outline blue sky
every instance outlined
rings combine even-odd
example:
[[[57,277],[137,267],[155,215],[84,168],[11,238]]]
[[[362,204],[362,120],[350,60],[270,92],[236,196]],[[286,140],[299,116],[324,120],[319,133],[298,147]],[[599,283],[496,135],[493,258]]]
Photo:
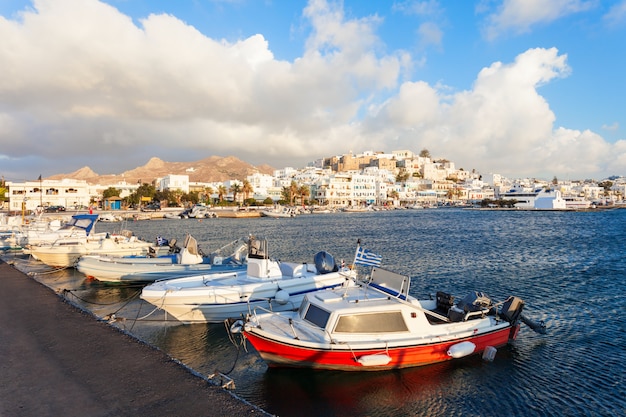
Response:
[[[610,175],[626,175],[626,115],[622,101],[626,94],[626,1],[572,0],[382,1],[278,0],[2,0],[0,8],[0,175],[11,181],[72,172],[87,165],[100,174],[120,173],[144,164],[152,157],[174,162],[233,155],[253,164],[300,167],[321,157],[350,152],[428,149],[433,157],[454,161],[457,167],[519,178],[602,179]]]

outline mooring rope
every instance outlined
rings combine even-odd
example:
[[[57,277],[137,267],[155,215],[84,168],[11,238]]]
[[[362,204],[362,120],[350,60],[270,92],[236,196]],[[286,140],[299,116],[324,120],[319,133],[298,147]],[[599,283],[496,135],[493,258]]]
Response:
[[[228,372],[222,372],[222,374],[227,375],[231,373],[235,368],[236,364],[237,364],[240,352],[240,347],[244,342],[243,337],[242,340],[241,338],[242,342],[241,344],[236,343],[232,334],[230,330],[229,322],[228,318],[224,323],[228,336],[230,340],[236,348],[237,354],[232,366]]]
[[[103,303],[92,301],[90,301],[78,296],[78,295],[74,292],[78,290],[72,290],[64,289],[60,291],[64,294],[70,294],[79,300],[89,304],[106,306],[118,304],[121,302],[119,301],[108,303]],[[118,311],[139,295],[141,291],[139,289],[131,296],[126,300],[123,300],[124,304],[116,312]]]
[[[39,272],[29,272],[28,274],[33,275],[31,276],[44,275],[51,274],[66,270],[70,268],[73,268],[73,266],[66,266],[62,267],[52,268],[51,270]]]

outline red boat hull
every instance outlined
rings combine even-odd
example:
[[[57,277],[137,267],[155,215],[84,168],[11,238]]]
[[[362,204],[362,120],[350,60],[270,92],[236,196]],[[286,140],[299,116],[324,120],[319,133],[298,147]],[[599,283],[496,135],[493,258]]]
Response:
[[[246,331],[243,333],[270,367],[300,367],[320,369],[359,371],[372,370],[376,371],[421,366],[447,361],[453,358],[447,354],[449,347],[467,341],[471,342],[476,346],[472,354],[482,353],[488,346],[500,347],[505,345],[516,336],[520,325],[515,326],[503,328],[493,332],[485,333],[468,338],[438,343],[406,346],[384,349],[366,350],[346,349],[346,345],[337,345],[337,349],[312,349],[298,346],[294,344],[284,343],[268,339],[257,334]],[[365,366],[357,360],[363,356],[385,354],[392,358],[387,364]]]

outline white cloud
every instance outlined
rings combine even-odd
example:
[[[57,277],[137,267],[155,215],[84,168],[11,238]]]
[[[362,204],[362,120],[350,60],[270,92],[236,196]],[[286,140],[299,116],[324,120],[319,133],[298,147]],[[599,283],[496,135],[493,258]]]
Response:
[[[619,130],[619,124],[618,122],[614,122],[614,123],[610,125],[605,125],[607,124],[602,125],[602,129],[604,130],[611,131],[615,131]]]
[[[422,83],[404,83],[400,89],[400,93],[377,110],[367,128],[378,125],[380,135],[395,139],[395,149],[404,148],[415,150],[429,149],[434,157],[451,159],[466,169],[477,169],[481,172],[496,172],[511,176],[518,176],[530,173],[548,178],[556,174],[594,176],[608,168],[620,166],[614,160],[618,148],[608,144],[600,136],[589,131],[582,132],[554,127],[555,116],[544,98],[538,93],[537,88],[556,78],[567,76],[570,72],[565,55],[559,55],[555,48],[529,50],[521,54],[510,64],[496,62],[480,72],[471,90],[448,94]]]
[[[407,52],[384,53],[375,31],[379,18],[347,20],[340,7],[321,0],[311,0],[303,13],[313,27],[303,56],[291,62],[276,60],[262,34],[232,42],[211,39],[171,15],[150,15],[137,25],[114,8],[94,0],[36,0],[35,10],[24,12],[19,21],[0,18],[0,138],[4,175],[10,176],[9,163],[20,159],[51,169],[50,173],[71,172],[87,164],[100,173],[118,173],[145,163],[153,155],[172,161],[196,160],[213,155],[234,155],[253,163],[269,163],[277,167],[299,166],[321,157],[354,150],[430,149],[432,155],[452,160],[464,168],[515,176],[545,173],[550,177],[571,171],[595,177],[609,169],[626,168],[623,144],[610,145],[593,132],[580,132],[554,126],[555,116],[537,88],[569,73],[566,57],[554,49],[528,49],[510,63],[496,62],[480,71],[471,90],[459,91],[418,80],[404,79],[414,62]]]
[[[441,48],[443,36],[443,32],[437,24],[432,22],[427,22],[420,25],[418,29],[418,33],[420,41],[422,47],[433,45]]]
[[[616,26],[623,25],[626,21],[626,0],[622,0],[612,6],[607,13],[603,17],[610,27],[614,27]]]
[[[533,26],[540,24],[546,24],[571,14],[588,10],[598,5],[598,0],[503,0],[495,12],[489,15],[487,18],[484,30],[484,36],[488,39],[492,40],[502,35],[510,32],[517,34],[529,32]],[[480,2],[479,11],[485,11],[487,7],[485,2]]]

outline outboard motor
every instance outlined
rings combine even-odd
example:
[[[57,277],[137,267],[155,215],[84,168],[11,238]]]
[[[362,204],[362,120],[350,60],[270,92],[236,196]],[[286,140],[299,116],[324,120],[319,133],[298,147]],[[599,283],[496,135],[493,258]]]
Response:
[[[473,291],[462,299],[457,305],[451,307],[449,311],[449,317],[451,321],[462,321],[472,317],[479,317],[479,315],[473,315],[468,313],[480,312],[490,308],[492,304],[491,300],[488,296],[481,292]]]
[[[339,270],[332,255],[325,251],[321,251],[316,254],[314,258],[314,262],[317,270],[320,274],[325,274],[331,272],[335,272]]]
[[[524,307],[524,302],[519,298],[514,296],[510,296],[503,304],[501,310],[499,314],[501,318],[505,320],[514,325],[518,323],[521,314]]]
[[[491,301],[489,297],[483,293],[477,291],[473,291],[473,292],[464,297],[457,306],[465,312],[473,312],[482,310],[491,306]]]

